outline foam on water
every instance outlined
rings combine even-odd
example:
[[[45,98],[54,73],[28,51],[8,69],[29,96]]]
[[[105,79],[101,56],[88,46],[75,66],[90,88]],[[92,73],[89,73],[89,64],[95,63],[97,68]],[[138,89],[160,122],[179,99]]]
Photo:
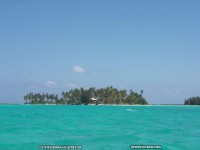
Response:
[[[128,111],[136,111],[138,110],[129,109],[125,109]]]

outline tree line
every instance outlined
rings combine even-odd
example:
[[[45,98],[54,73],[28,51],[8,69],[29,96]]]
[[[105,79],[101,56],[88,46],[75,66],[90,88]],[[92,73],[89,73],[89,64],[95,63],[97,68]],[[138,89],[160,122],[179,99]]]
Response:
[[[92,103],[91,97],[96,99],[96,104],[130,104],[130,105],[134,104],[138,104],[147,105],[148,103],[142,94],[143,94],[143,90],[141,90],[139,94],[131,89],[128,93],[126,89],[122,90],[118,90],[118,89],[111,86],[105,88],[95,89],[95,87],[92,87],[88,89],[80,88],[71,89],[71,90],[64,92],[61,93],[62,96],[59,99],[58,95],[51,94],[45,93],[39,94],[41,93],[30,93],[24,96],[24,103],[27,104],[73,104],[77,105],[84,104],[86,105]]]
[[[193,97],[189,98],[186,100],[185,100],[184,104],[187,105],[200,105],[200,97],[196,96],[198,97]]]

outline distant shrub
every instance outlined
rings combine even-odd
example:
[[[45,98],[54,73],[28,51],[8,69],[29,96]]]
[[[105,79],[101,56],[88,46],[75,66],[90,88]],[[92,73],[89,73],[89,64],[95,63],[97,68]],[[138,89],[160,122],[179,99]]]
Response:
[[[198,97],[192,97],[186,100],[185,100],[184,104],[187,105],[200,105],[200,97],[196,96]]]

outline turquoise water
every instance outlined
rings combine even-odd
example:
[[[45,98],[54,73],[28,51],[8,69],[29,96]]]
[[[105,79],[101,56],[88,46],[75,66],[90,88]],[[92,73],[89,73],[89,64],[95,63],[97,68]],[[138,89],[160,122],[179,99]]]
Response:
[[[0,150],[37,150],[39,145],[82,145],[82,149],[87,150],[130,150],[130,145],[162,145],[162,149],[171,150],[200,150],[200,107],[196,106],[73,106],[51,105],[0,105]]]

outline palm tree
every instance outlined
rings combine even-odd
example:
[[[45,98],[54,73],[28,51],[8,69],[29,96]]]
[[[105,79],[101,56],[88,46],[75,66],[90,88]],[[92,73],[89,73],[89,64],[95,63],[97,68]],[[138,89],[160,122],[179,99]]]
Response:
[[[50,102],[49,101],[49,94],[47,92],[45,95],[46,99],[46,103]]]
[[[25,104],[27,104],[28,97],[26,96],[28,95],[24,96]]]
[[[144,92],[142,89],[140,92],[141,96]]]
[[[28,94],[28,99],[29,103],[31,103],[33,99],[33,94],[31,93]]]
[[[54,99],[54,94],[50,94],[52,95],[49,95],[50,102],[53,103]]]

